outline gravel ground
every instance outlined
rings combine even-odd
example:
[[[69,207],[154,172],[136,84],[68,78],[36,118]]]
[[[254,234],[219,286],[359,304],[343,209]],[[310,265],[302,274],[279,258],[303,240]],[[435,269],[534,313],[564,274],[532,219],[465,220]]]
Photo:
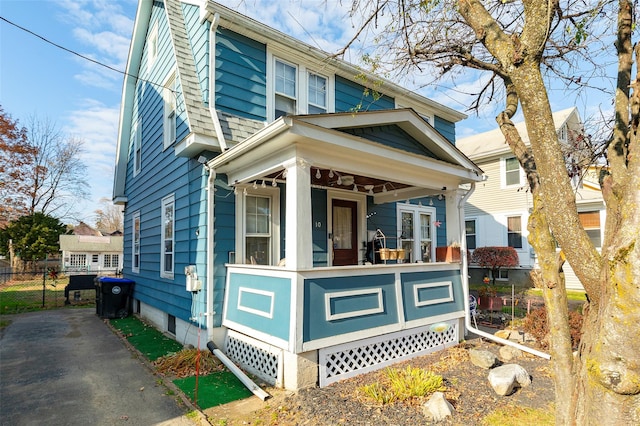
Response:
[[[360,389],[363,385],[379,382],[382,375],[381,370],[338,382],[324,388],[311,388],[293,394],[273,389],[274,398],[263,403],[255,410],[243,410],[230,407],[208,410],[207,414],[213,424],[312,425],[422,425],[429,424],[421,409],[427,397],[384,405],[380,405],[364,396]],[[454,415],[442,421],[438,425],[478,425],[486,415],[499,408],[516,406],[548,410],[552,405],[554,397],[549,361],[527,354],[514,361],[526,369],[532,378],[532,384],[507,396],[498,396],[491,388],[487,378],[489,371],[475,366],[469,361],[468,348],[485,349],[498,355],[499,345],[476,338],[451,348],[432,354],[415,358],[394,366],[403,368],[408,365],[428,369],[442,376],[446,387],[445,396],[455,409]]]

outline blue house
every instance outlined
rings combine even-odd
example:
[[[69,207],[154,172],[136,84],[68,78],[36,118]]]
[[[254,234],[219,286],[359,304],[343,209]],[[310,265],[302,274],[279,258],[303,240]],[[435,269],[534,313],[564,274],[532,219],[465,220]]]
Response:
[[[191,0],[139,1],[123,91],[113,200],[125,206],[124,276],[135,281],[134,304],[136,312],[183,343],[212,341],[241,366],[272,384],[292,389],[325,384],[458,343],[463,332],[465,263],[436,261],[436,247],[464,245],[464,201],[474,183],[482,180],[482,171],[455,147],[455,123],[466,116],[360,69],[214,2]]]

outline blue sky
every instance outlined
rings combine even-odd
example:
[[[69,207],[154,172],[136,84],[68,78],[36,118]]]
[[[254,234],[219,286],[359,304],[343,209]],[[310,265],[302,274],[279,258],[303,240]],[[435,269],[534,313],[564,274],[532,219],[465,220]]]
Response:
[[[80,219],[92,224],[101,198],[111,198],[119,111],[123,78],[122,74],[97,65],[54,46],[5,22],[0,20],[0,103],[7,113],[24,125],[30,116],[51,119],[65,134],[84,139],[84,159],[88,167],[92,196],[77,207],[81,213]],[[125,69],[138,0],[0,0],[0,16],[53,42],[118,70]],[[351,39],[354,29],[348,14],[349,0],[220,0],[223,4],[328,52],[335,52]],[[496,106],[487,106],[480,117],[471,117],[458,124],[458,137],[495,128]],[[439,88],[420,93],[463,113],[470,100],[458,92]],[[572,106],[576,99],[557,91],[551,108],[558,110]],[[478,84],[476,78],[470,75],[460,80],[460,87],[473,87]],[[578,105],[583,119],[595,103],[584,101]],[[346,59],[357,63],[358,53],[354,52]],[[419,75],[414,84],[419,84]]]

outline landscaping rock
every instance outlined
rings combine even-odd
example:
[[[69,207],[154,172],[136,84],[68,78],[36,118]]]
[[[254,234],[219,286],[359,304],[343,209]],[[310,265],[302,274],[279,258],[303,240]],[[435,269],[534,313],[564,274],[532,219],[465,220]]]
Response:
[[[501,330],[499,330],[494,333],[495,336],[499,338],[501,338],[507,340],[509,339],[511,334],[511,330],[505,329]]]
[[[489,372],[488,379],[492,387],[497,394],[502,396],[509,395],[518,387],[526,387],[531,383],[531,379],[527,371],[519,365],[515,364],[506,364],[493,369]]]
[[[431,421],[439,422],[447,417],[452,415],[455,410],[453,406],[445,399],[444,393],[440,392],[435,392],[430,398],[423,406],[423,412],[426,417]]]
[[[497,357],[492,353],[488,351],[484,350],[469,349],[469,353],[470,359],[473,364],[477,366],[485,369],[489,369],[495,365],[497,361]]]
[[[509,361],[513,359],[520,358],[523,354],[522,350],[519,349],[515,347],[506,345],[500,348],[499,353],[500,358],[505,361]]]

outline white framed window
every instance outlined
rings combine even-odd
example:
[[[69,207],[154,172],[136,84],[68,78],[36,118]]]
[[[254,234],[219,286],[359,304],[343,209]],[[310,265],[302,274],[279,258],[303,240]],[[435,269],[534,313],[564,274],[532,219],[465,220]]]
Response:
[[[70,261],[69,265],[74,268],[82,268],[87,266],[87,255],[85,254],[71,254],[70,257]]]
[[[503,186],[520,186],[522,182],[522,172],[517,158],[513,157],[503,158],[502,164],[503,168]]]
[[[175,249],[174,245],[175,211],[175,206],[174,195],[170,195],[162,199],[161,220],[161,266],[160,275],[164,278],[173,278],[174,272],[174,259]]]
[[[436,208],[403,203],[397,203],[397,227],[399,231],[399,236],[398,245],[405,250],[405,258],[410,262],[433,262],[435,258],[435,243],[437,239],[435,222],[436,212]]]
[[[141,170],[141,148],[142,130],[140,122],[136,122],[134,129],[134,141],[133,145],[134,155],[134,162],[133,175],[136,176]]]
[[[163,131],[164,149],[170,147],[176,141],[176,109],[177,87],[175,73],[175,71],[170,75],[165,84],[163,90],[163,100],[164,104],[163,111]]]
[[[150,30],[147,42],[148,42],[148,51],[147,68],[147,72],[150,72],[155,62],[158,55],[158,24],[159,23],[155,22]]]
[[[587,233],[592,242],[596,248],[601,248],[601,237],[600,212],[596,210],[596,211],[579,212],[578,215],[583,228]]]
[[[334,78],[317,72],[308,64],[291,62],[276,56],[269,50],[267,66],[267,93],[271,94],[267,97],[267,116],[271,121],[283,116],[297,114],[313,114],[333,112],[335,99],[333,94]]]
[[[508,216],[507,219],[507,234],[508,246],[518,249],[523,247],[522,240],[522,220],[521,216]]]
[[[279,188],[255,188],[247,187],[239,191],[236,200],[236,227],[237,231],[236,240],[236,261],[240,263],[270,265],[275,265],[280,261],[279,228],[280,219],[279,198]]]
[[[104,254],[103,263],[103,267],[108,268],[117,268],[119,263],[119,255],[117,254]]]
[[[477,246],[477,223],[475,219],[470,219],[465,220],[465,224],[466,244],[468,250],[474,250]]]
[[[92,263],[94,264],[98,264],[99,262],[99,254],[92,254]]]
[[[132,272],[138,273],[140,269],[140,244],[141,230],[140,211],[133,213],[132,220]]]
[[[308,75],[308,107],[307,112],[311,114],[327,113],[327,78],[317,74],[309,72]]]

